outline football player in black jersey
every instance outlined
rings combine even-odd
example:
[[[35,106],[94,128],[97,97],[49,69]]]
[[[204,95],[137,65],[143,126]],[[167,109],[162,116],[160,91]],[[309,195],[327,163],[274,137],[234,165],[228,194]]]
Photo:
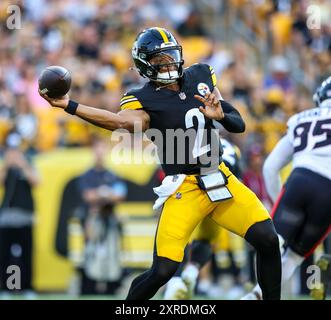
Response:
[[[173,35],[167,30],[160,28],[150,28],[140,32],[132,48],[132,56],[136,67],[141,76],[146,77],[150,80],[141,88],[130,91],[123,96],[120,103],[122,110],[116,114],[108,111],[84,105],[71,100],[68,95],[58,99],[52,99],[40,93],[52,106],[62,108],[67,112],[108,130],[125,129],[131,132],[155,130],[160,133],[161,139],[154,136],[152,140],[156,145],[161,163],[166,176],[160,188],[154,191],[159,195],[158,203],[163,205],[155,238],[153,262],[151,268],[133,280],[127,298],[128,300],[149,299],[173,276],[183,258],[185,248],[193,231],[200,221],[207,216],[226,229],[244,238],[257,250],[257,276],[263,292],[263,299],[280,299],[281,264],[278,238],[269,214],[253,192],[243,185],[219,159],[219,137],[214,137],[215,130],[212,122],[217,121],[229,132],[238,133],[245,131],[245,124],[237,110],[228,102],[224,101],[216,85],[216,77],[212,68],[205,64],[195,64],[183,70],[182,49]],[[190,140],[192,132],[195,133],[193,144]]]

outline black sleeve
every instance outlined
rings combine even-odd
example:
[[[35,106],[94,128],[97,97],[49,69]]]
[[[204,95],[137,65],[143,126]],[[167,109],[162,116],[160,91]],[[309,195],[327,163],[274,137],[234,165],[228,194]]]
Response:
[[[245,123],[242,118],[239,112],[229,103],[223,100],[221,100],[221,105],[225,115],[223,119],[217,122],[221,123],[226,130],[233,133],[241,133],[245,131]]]

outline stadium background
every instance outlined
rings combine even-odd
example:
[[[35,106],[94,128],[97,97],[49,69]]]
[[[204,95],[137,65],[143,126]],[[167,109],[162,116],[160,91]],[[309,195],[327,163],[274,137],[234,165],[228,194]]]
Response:
[[[331,73],[331,3],[327,0],[310,1],[206,0],[201,1],[175,0],[162,1],[154,0],[119,1],[91,0],[36,0],[12,1],[2,0],[0,6],[0,147],[2,153],[9,135],[15,132],[19,135],[22,149],[32,157],[41,177],[41,183],[34,191],[37,221],[34,236],[34,285],[37,292],[66,292],[73,273],[73,264],[79,260],[80,235],[74,221],[70,220],[67,229],[59,229],[64,190],[68,183],[92,164],[92,155],[89,146],[93,135],[109,138],[110,133],[92,126],[59,110],[51,109],[45,101],[39,97],[37,90],[37,79],[42,69],[50,65],[60,65],[69,69],[74,77],[70,97],[85,104],[107,109],[115,112],[119,110],[119,99],[128,89],[142,83],[142,79],[128,68],[132,65],[130,52],[133,41],[138,31],[151,26],[161,26],[173,31],[182,45],[186,67],[195,62],[206,62],[214,67],[223,97],[233,102],[242,114],[247,124],[247,129],[244,134],[226,136],[241,148],[243,172],[249,169],[251,157],[256,151],[264,158],[286,131],[286,120],[294,113],[312,106],[311,96],[319,82]],[[125,234],[123,263],[128,267],[146,267],[150,263],[156,217],[152,213],[153,196],[152,187],[158,185],[158,168],[156,164],[124,165],[115,164],[108,160],[109,168],[129,182],[129,193],[126,201],[115,209],[125,222]],[[15,4],[21,8],[21,29],[13,30],[6,28],[8,6]],[[61,251],[62,241],[67,241],[68,250],[65,257]],[[246,250],[242,242],[237,247],[241,250]],[[313,28],[306,27],[310,18]],[[269,199],[262,199],[270,207]]]

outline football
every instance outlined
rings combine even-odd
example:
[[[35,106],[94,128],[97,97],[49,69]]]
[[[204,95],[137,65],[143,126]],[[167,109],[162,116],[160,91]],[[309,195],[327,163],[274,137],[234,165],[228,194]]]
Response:
[[[71,75],[69,71],[63,67],[59,66],[50,66],[43,70],[38,80],[39,85],[39,89],[41,93],[46,94],[51,98],[59,98],[67,94],[70,88],[71,84]]]

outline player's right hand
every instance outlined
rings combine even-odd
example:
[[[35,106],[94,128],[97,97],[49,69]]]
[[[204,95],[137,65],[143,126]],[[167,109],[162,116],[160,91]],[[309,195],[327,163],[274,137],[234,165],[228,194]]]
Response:
[[[56,107],[65,109],[68,105],[69,101],[69,95],[67,94],[64,96],[60,98],[51,98],[46,95],[48,94],[43,94],[39,89],[38,91],[40,96],[45,99],[45,100],[49,102],[49,103],[52,107]]]

